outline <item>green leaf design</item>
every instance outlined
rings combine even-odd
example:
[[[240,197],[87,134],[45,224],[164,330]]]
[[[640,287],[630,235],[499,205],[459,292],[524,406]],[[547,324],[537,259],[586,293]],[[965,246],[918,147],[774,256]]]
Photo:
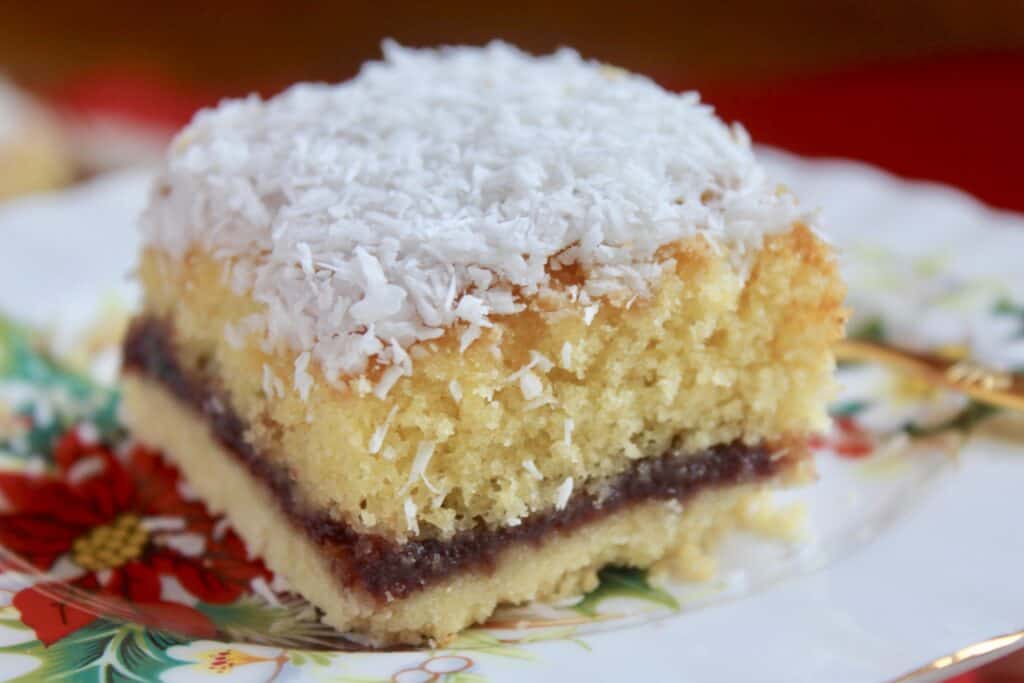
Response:
[[[47,681],[74,683],[149,681],[157,680],[162,672],[182,663],[166,655],[166,649],[188,641],[172,634],[147,629],[139,625],[119,623],[104,619],[100,619],[72,633],[48,647],[36,640],[0,649],[2,653],[30,655],[42,661],[42,666],[14,680],[20,683],[31,683]]]
[[[0,450],[22,458],[34,455],[51,458],[55,441],[72,425],[85,420],[95,425],[104,440],[110,441],[122,436],[117,417],[119,395],[115,389],[100,386],[83,376],[66,368],[48,355],[38,335],[0,315],[0,382],[23,385],[29,395],[28,399],[10,407],[14,413],[31,419],[32,426],[22,442],[0,441]],[[42,421],[37,420],[39,405],[45,405],[51,417]]]
[[[607,599],[615,597],[623,597],[649,601],[674,610],[681,609],[678,601],[667,591],[651,586],[648,580],[646,570],[628,567],[610,566],[601,570],[598,575],[599,581],[598,587],[586,594],[580,602],[573,606],[574,609],[588,616],[597,616],[600,603]]]
[[[470,651],[489,654],[491,655],[529,661],[537,658],[531,652],[514,646],[503,641],[493,634],[481,629],[469,629],[458,634],[454,640],[447,644],[445,651]]]
[[[45,351],[38,335],[6,318],[0,316],[0,378],[19,380],[49,388],[62,388],[74,399],[88,399],[97,391],[97,387],[89,380],[65,369],[53,360]]]
[[[873,316],[864,320],[859,324],[848,332],[849,338],[865,341],[880,343],[885,341],[886,337],[886,327],[882,318],[877,316]]]
[[[199,602],[194,608],[209,618],[223,634],[234,640],[287,647],[291,643],[298,649],[289,651],[320,663],[317,658],[325,655],[316,651],[302,649],[315,642],[321,647],[343,650],[352,648],[352,642],[319,619],[314,608],[306,601],[297,597],[282,597],[279,605],[270,605],[260,598],[250,595],[244,595],[232,603],[218,604]]]
[[[853,417],[864,411],[870,404],[869,402],[860,400],[851,400],[838,403],[829,407],[829,412],[832,417]]]
[[[328,652],[313,650],[288,650],[287,655],[291,663],[298,667],[311,663],[317,666],[326,667],[332,664],[334,655]]]
[[[208,617],[218,628],[225,629],[233,626],[239,629],[238,635],[244,635],[249,632],[256,633],[266,632],[277,622],[288,615],[286,608],[276,608],[249,595],[244,595],[232,603],[220,604],[201,602],[195,605],[196,609]]]
[[[1015,315],[1024,316],[1024,304],[1017,304],[1011,300],[1008,296],[1001,296],[994,302],[992,310],[994,314],[1001,315]]]
[[[485,676],[478,674],[461,672],[457,673],[444,675],[441,680],[445,683],[486,683],[487,680]]]
[[[1019,330],[1016,337],[1024,337],[1024,304],[1017,304],[1008,297],[1003,296],[997,299],[992,308],[992,313],[995,315],[1016,317],[1020,324]]]
[[[593,649],[588,643],[576,635],[578,630],[576,626],[569,626],[561,628],[551,628],[541,629],[523,636],[515,641],[520,644],[525,644],[555,640],[570,642],[589,652]]]

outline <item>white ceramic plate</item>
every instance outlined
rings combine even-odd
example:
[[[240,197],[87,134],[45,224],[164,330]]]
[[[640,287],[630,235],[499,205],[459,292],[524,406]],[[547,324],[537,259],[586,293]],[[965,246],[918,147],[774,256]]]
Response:
[[[596,619],[567,604],[504,611],[490,626],[471,630],[447,650],[391,652],[343,651],[299,598],[278,591],[255,569],[237,594],[199,592],[165,560],[140,569],[160,576],[153,605],[177,604],[218,631],[204,636],[162,635],[156,628],[176,625],[181,611],[119,614],[116,600],[89,613],[89,600],[127,564],[92,573],[77,565],[69,546],[34,568],[13,563],[0,577],[0,677],[106,674],[167,680],[297,680],[496,681],[529,680],[842,681],[932,680],[1022,644],[1013,638],[990,639],[1024,630],[1024,547],[1018,525],[1024,516],[1024,418],[1000,414],[973,425],[976,409],[959,397],[928,390],[873,367],[843,369],[844,395],[836,405],[837,425],[819,445],[820,483],[786,497],[805,502],[811,523],[807,540],[788,544],[750,535],[739,535],[722,548],[720,580],[705,584],[656,584],[635,573],[608,574],[601,594],[591,597]],[[905,346],[964,349],[993,366],[1024,369],[1024,218],[988,209],[953,189],[898,180],[861,164],[808,160],[765,149],[772,171],[811,205],[824,207],[824,223],[841,253],[856,315],[852,330],[871,330]],[[0,206],[0,313],[52,330],[58,349],[71,349],[102,301],[116,295],[130,307],[137,295],[128,277],[138,244],[133,222],[145,199],[148,173],[134,172],[99,179],[75,189]],[[0,372],[0,473],[32,483],[62,476],[47,455],[33,452],[30,438],[3,432],[4,400],[10,413],[28,400],[39,425],[56,410],[93,419],[48,385]],[[9,501],[0,510],[0,534],[23,510]],[[46,599],[74,609],[54,618],[40,606]],[[178,562],[202,562],[203,553],[180,546]],[[136,466],[121,453],[123,467]]]

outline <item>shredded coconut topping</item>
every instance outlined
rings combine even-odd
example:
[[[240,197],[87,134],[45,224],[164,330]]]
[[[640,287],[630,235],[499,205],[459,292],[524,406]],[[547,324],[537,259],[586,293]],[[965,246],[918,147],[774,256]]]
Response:
[[[433,454],[436,444],[432,441],[422,441],[418,446],[417,451],[414,457],[408,480],[401,490],[402,493],[406,492],[417,480],[422,480],[426,487],[435,494],[439,492],[426,477],[426,469]]]
[[[535,350],[531,350],[529,353],[530,359],[530,367],[537,367],[541,372],[546,373],[550,371],[555,365],[545,356],[541,353]]]
[[[579,294],[588,324],[598,310],[591,300],[644,295],[661,272],[659,247],[700,233],[738,258],[759,246],[763,233],[783,230],[796,219],[811,220],[763,174],[743,129],[724,125],[695,93],[673,94],[642,77],[604,68],[568,49],[536,58],[500,42],[481,48],[407,49],[385,42],[383,61],[366,64],[357,78],[339,85],[298,85],[265,102],[254,96],[201,112],[175,140],[142,220],[146,243],[179,256],[197,245],[227,263],[231,286],[263,304],[262,338],[312,356],[329,381],[364,373],[372,361],[401,368],[383,375],[373,392],[382,397],[412,366],[405,349],[459,326],[460,347],[466,349],[496,317],[521,311],[523,299],[551,286],[550,270],[575,262],[586,276]],[[299,354],[294,385],[304,396],[309,390],[304,357]]]
[[[564,480],[557,490],[556,507],[558,511],[565,509],[573,490],[573,477],[569,476]]]
[[[372,435],[368,445],[368,449],[369,453],[374,454],[378,453],[382,446],[391,422],[398,410],[398,406],[394,405],[390,410],[382,424],[376,428]]]
[[[522,462],[523,468],[533,477],[537,480],[543,480],[543,475],[537,467],[533,459],[527,459]]]
[[[525,371],[519,378],[519,386],[524,399],[528,401],[540,397],[543,392],[544,388],[543,384],[536,374],[530,371]]]
[[[264,393],[267,397],[272,399],[276,396],[283,398],[285,395],[285,386],[283,381],[273,373],[269,365],[263,364],[262,369],[263,373],[262,378],[262,386]]]
[[[304,350],[296,359],[294,365],[294,385],[303,400],[307,399],[314,381],[307,369],[309,365],[311,357],[310,352]]]
[[[410,498],[406,498],[403,505],[407,526],[409,530],[412,534],[419,534],[419,529],[417,515],[418,509],[414,502]]]
[[[508,376],[506,381],[511,382],[519,381],[521,387],[525,386],[524,382],[530,384],[536,382],[541,391],[543,386],[539,384],[540,380],[536,376],[531,370],[535,368],[546,374],[555,366],[546,356],[535,350],[529,352],[530,359],[528,363],[521,367],[515,372]],[[523,388],[524,397],[529,398],[534,397],[527,395],[527,389]]]

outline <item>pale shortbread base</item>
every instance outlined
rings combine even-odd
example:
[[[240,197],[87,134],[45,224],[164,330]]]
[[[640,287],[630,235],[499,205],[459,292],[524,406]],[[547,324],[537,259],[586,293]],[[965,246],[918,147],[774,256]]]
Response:
[[[596,571],[606,564],[616,563],[647,567],[663,559],[683,573],[702,578],[713,571],[709,551],[724,532],[747,522],[768,483],[703,493],[684,505],[662,502],[640,504],[551,539],[539,546],[512,545],[500,555],[493,573],[467,573],[442,581],[405,599],[379,605],[362,591],[345,589],[315,545],[286,518],[270,492],[214,440],[199,417],[156,382],[129,374],[123,381],[125,419],[141,441],[161,449],[180,467],[191,486],[214,511],[225,513],[253,553],[262,556],[267,565],[324,612],[324,621],[340,630],[360,632],[379,644],[443,641],[465,627],[486,620],[499,604],[512,604],[571,595],[596,586]]]

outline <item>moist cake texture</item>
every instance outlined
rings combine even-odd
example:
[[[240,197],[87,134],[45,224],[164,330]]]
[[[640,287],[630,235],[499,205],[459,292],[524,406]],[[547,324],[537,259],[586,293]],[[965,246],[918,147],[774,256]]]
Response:
[[[695,94],[671,95],[643,78],[582,60],[570,50],[535,59],[501,43],[485,47],[416,51],[385,45],[385,59],[339,86],[298,86],[266,102],[251,97],[200,113],[173,143],[143,219],[145,243],[138,267],[146,301],[126,340],[126,412],[139,437],[165,449],[211,506],[225,511],[252,547],[323,611],[328,622],[383,642],[440,639],[489,614],[496,604],[556,596],[588,586],[606,561],[648,566],[662,559],[700,558],[763,489],[812,476],[803,438],[825,423],[824,404],[833,391],[831,343],[841,335],[843,290],[830,249],[816,236],[816,218],[764,175],[741,128],[722,124]]]

